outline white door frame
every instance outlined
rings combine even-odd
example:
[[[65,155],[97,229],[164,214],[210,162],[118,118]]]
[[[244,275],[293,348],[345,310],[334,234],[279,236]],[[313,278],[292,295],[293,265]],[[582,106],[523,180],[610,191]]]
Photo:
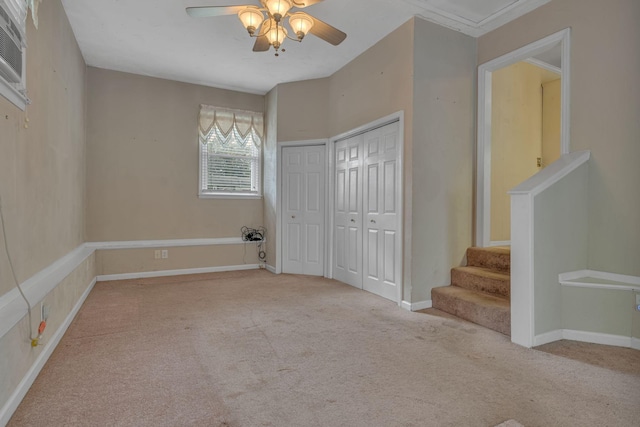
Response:
[[[491,183],[492,91],[492,73],[507,66],[527,59],[548,50],[561,43],[561,154],[566,154],[570,152],[570,28],[567,28],[523,47],[480,65],[478,69],[478,109],[476,199],[476,236],[475,245],[483,247],[507,244],[511,242],[492,242],[490,237],[491,211]]]
[[[282,168],[283,148],[288,147],[315,146],[327,146],[327,139],[314,139],[309,140],[282,142],[277,142],[277,153],[276,166],[277,170],[276,183],[276,224],[277,222],[276,231],[276,264],[274,274],[282,274],[282,259],[283,255],[282,248],[283,229],[282,200]],[[327,214],[329,212],[327,203],[328,168],[325,172],[325,236],[326,238]],[[327,262],[325,258],[324,267],[326,278]],[[327,244],[325,240],[325,255],[326,257],[326,246]]]
[[[404,214],[404,111],[399,111],[338,135],[330,138],[327,147],[327,154],[328,176],[326,212],[329,214],[325,216],[326,233],[325,240],[325,277],[333,278],[333,272],[334,220],[333,215],[335,207],[335,143],[340,140],[352,137],[397,121],[399,122],[399,156],[398,165],[400,169],[401,180],[400,199],[397,221],[397,230],[401,238],[401,243],[399,248],[402,271],[399,272],[399,282],[397,288],[396,303],[400,306],[402,302],[403,293],[404,271],[404,236],[403,232]]]

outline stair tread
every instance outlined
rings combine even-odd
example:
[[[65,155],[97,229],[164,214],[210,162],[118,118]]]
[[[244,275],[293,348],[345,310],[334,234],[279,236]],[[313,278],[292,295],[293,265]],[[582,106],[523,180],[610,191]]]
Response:
[[[510,254],[511,250],[510,251],[510,246],[494,246],[490,247],[472,247],[468,248],[468,249],[476,251],[481,251],[490,252],[498,254]]]
[[[463,300],[468,302],[472,302],[487,306],[492,306],[498,308],[502,308],[510,310],[510,300],[505,297],[497,296],[478,291],[463,288],[452,285],[441,287],[433,288],[432,291],[443,293]]]
[[[471,274],[499,280],[510,280],[510,273],[505,272],[484,267],[470,266],[461,266],[459,267],[454,267],[455,270],[463,271]]]
[[[510,269],[510,247],[506,246],[500,247],[472,247],[468,248],[466,253],[467,257],[467,265],[494,269],[495,270],[508,272]]]

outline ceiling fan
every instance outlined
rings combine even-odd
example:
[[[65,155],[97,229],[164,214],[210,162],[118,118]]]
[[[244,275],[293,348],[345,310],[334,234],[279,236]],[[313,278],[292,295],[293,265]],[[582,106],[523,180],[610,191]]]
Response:
[[[279,56],[279,50],[285,38],[301,42],[308,32],[333,45],[338,45],[347,37],[345,33],[322,21],[302,11],[292,11],[292,9],[302,9],[324,0],[259,0],[260,5],[214,6],[190,7],[186,8],[187,14],[193,17],[206,17],[230,15],[237,14],[250,36],[257,38],[252,50],[258,52],[269,51],[270,45],[274,47],[275,55]],[[289,30],[284,25],[284,18],[288,18]],[[289,31],[294,33],[295,37],[289,36]]]

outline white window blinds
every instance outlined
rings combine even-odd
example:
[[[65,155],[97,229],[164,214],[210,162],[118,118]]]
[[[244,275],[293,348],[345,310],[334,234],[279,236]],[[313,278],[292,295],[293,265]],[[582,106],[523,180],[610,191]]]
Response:
[[[16,23],[19,32],[24,46],[26,24],[27,8],[27,2],[24,0],[0,0],[6,5],[6,9],[11,16],[12,20]]]
[[[263,134],[263,114],[249,111],[225,109],[201,104],[199,118],[200,162],[200,196],[233,195],[260,195],[261,191],[260,173],[261,153]]]

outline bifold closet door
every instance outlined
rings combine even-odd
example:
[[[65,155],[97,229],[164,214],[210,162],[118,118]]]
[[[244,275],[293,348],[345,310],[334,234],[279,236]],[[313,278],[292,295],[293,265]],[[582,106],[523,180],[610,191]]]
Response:
[[[282,267],[284,273],[289,273],[324,276],[324,251],[325,167],[325,146],[283,147],[283,197],[282,201],[283,223],[283,262]]]
[[[362,147],[363,136],[359,135],[348,139],[336,142],[335,149],[335,189],[334,234],[334,278],[338,280],[356,287],[362,290],[362,170],[363,162]]]
[[[398,208],[400,203],[401,177],[399,166],[399,123],[395,122],[364,134],[363,204],[363,289],[395,301],[398,297],[399,275],[401,271],[400,246],[402,242],[398,230]]]
[[[395,301],[398,297],[401,271],[401,237],[399,231],[399,209],[401,200],[402,180],[400,165],[400,155],[399,121],[335,143],[335,189],[333,278]]]

